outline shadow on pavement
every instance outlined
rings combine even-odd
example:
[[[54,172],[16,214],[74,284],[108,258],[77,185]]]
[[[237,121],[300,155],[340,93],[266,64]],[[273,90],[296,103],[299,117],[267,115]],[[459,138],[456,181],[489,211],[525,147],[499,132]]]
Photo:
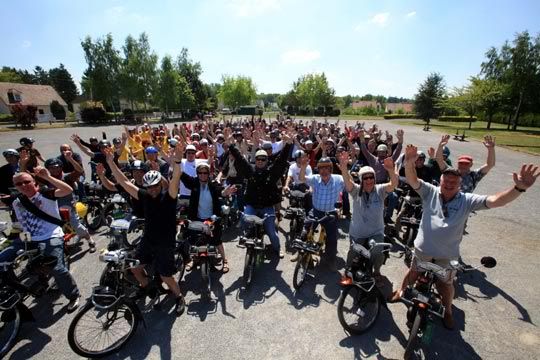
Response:
[[[457,280],[455,283],[456,290],[455,295],[456,298],[461,298],[475,302],[477,298],[486,299],[492,299],[499,295],[516,307],[521,316],[519,319],[534,325],[527,309],[525,308],[516,300],[510,295],[489,281],[486,274],[482,271],[475,269],[467,272],[458,274]],[[476,296],[472,295],[465,289],[465,285],[476,287],[484,296]]]

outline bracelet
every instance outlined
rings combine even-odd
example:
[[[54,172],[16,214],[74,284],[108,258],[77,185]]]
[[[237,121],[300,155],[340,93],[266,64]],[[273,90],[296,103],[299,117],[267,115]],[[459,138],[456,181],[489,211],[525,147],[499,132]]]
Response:
[[[526,189],[521,189],[516,186],[514,186],[514,189],[519,192],[521,193],[526,192]]]

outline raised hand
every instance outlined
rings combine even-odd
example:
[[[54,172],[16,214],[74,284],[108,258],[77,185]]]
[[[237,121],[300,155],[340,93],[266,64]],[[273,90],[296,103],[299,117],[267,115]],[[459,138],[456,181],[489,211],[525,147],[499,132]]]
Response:
[[[114,159],[114,151],[113,149],[109,147],[105,147],[102,151],[103,154],[105,155],[107,162],[112,162]]]
[[[390,173],[390,172],[394,171],[394,162],[392,158],[390,157],[388,157],[384,159],[383,163],[383,167],[384,167],[386,171]]]
[[[413,163],[418,158],[417,147],[411,144],[408,144],[405,150],[405,158],[407,162],[411,162]]]
[[[515,184],[517,188],[522,189],[527,189],[533,185],[540,174],[539,167],[532,164],[523,164],[519,174],[513,172],[513,179]]]
[[[490,135],[485,135],[484,138],[483,145],[487,148],[494,148],[495,146],[495,137],[494,137]]]
[[[77,144],[80,144],[80,137],[76,134],[72,134],[70,138],[71,140]]]
[[[341,168],[347,168],[347,167],[349,160],[349,153],[346,151],[342,151],[339,156],[339,163]]]
[[[398,141],[402,143],[403,142],[404,134],[404,130],[400,129],[398,129],[396,135],[398,139]]]
[[[34,168],[34,174],[38,177],[45,179],[49,177],[50,177],[50,175],[49,171],[45,168],[41,166],[37,166],[35,167]]]
[[[235,193],[236,193],[237,189],[236,186],[232,185],[227,185],[229,186],[226,186],[222,192],[222,193],[224,197],[228,197]]]
[[[428,152],[428,155],[430,159],[433,159],[435,156],[435,149],[432,147],[430,147],[427,152]]]
[[[439,144],[439,146],[446,146],[448,143],[450,139],[450,135],[443,135],[441,138],[441,140]]]

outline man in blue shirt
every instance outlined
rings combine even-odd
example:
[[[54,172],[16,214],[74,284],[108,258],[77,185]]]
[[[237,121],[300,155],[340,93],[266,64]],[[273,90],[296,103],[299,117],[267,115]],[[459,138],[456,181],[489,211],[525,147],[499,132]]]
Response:
[[[313,189],[312,201],[313,207],[310,211],[308,216],[317,219],[323,218],[328,215],[327,219],[321,223],[326,232],[326,260],[330,269],[336,272],[337,238],[337,214],[335,206],[340,194],[344,189],[344,181],[342,176],[332,174],[333,164],[330,158],[326,157],[321,158],[317,163],[318,175],[305,176],[308,163],[308,157],[303,157],[300,164],[299,182],[304,182]],[[309,225],[306,225],[302,234],[302,239],[304,239],[309,229]]]

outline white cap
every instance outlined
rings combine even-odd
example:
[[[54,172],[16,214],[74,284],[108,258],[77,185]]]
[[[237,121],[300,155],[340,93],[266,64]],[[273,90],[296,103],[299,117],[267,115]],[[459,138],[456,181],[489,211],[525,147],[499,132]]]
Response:
[[[306,140],[308,141],[305,141],[304,145],[311,145],[309,144],[313,145],[313,142],[310,140]]]
[[[196,151],[196,147],[195,146],[190,144],[191,145],[187,145],[186,150],[186,151],[193,150],[191,151]]]

